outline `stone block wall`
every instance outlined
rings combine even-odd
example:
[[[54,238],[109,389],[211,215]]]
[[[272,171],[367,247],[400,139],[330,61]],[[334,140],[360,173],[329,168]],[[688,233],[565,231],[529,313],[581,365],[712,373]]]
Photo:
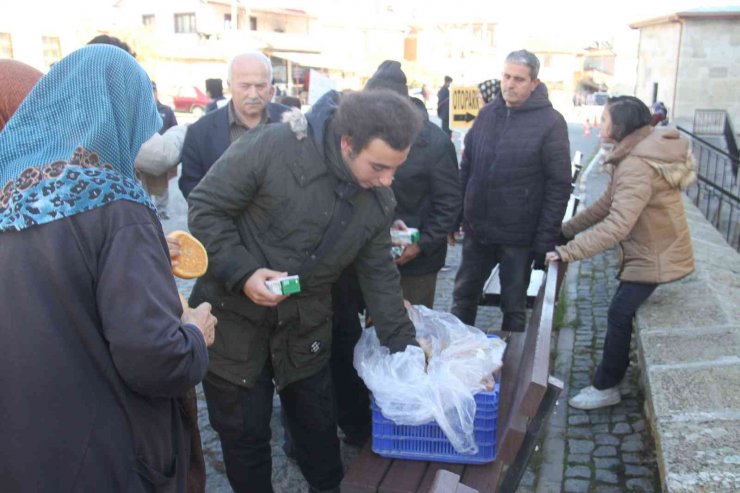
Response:
[[[723,237],[687,199],[685,205],[692,237],[696,266],[695,272],[683,280],[659,287],[637,315],[637,338],[644,379],[647,413],[656,442],[658,460],[664,492],[727,492],[740,490],[740,255],[726,243]]]

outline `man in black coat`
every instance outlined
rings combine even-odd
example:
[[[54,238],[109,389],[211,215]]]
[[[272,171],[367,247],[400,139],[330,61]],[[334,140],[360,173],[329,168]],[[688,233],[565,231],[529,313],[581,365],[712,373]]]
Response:
[[[442,129],[450,138],[451,136],[451,130],[449,126],[449,106],[450,98],[449,87],[453,79],[449,76],[445,76],[443,85],[438,92],[437,97],[438,97],[437,110],[438,117],[441,119]]]
[[[290,109],[286,106],[270,102],[276,90],[272,84],[272,66],[268,57],[258,52],[240,54],[232,59],[229,65],[227,82],[231,90],[231,101],[221,108],[208,113],[195,123],[189,126],[183,146],[182,155],[182,172],[178,184],[186,200],[192,190],[206,174],[213,164],[231,144],[249,130],[262,123],[271,123],[280,122],[282,114]]]
[[[417,106],[425,118],[422,129],[413,144],[407,160],[396,173],[392,186],[397,203],[395,215],[397,227],[418,228],[420,235],[418,242],[406,246],[401,255],[395,261],[401,274],[401,281],[404,297],[413,304],[422,304],[431,308],[434,301],[437,274],[444,265],[447,249],[447,234],[457,229],[461,203],[456,152],[453,144],[438,127],[429,121],[427,113],[423,103]],[[376,72],[367,82],[364,90],[387,89],[400,93],[404,97],[408,96],[407,80],[399,62],[388,60],[380,65]]]
[[[570,193],[570,155],[567,126],[561,114],[553,108],[548,98],[546,87],[538,79],[539,61],[535,55],[524,49],[509,54],[505,62],[501,83],[501,93],[494,101],[483,108],[465,139],[465,146],[461,166],[461,185],[463,192],[463,226],[466,233],[462,261],[455,281],[452,312],[466,324],[474,325],[483,286],[494,266],[500,263],[502,331],[523,331],[526,325],[526,295],[533,259],[536,267],[544,267],[544,254],[555,245]]]

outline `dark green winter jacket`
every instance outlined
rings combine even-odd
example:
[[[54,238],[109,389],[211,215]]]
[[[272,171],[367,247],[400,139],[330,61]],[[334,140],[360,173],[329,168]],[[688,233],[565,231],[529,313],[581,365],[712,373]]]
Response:
[[[250,387],[270,357],[278,389],[316,373],[329,361],[331,342],[331,286],[347,266],[354,265],[368,309],[372,313],[380,341],[394,353],[415,342],[415,331],[403,306],[398,273],[391,259],[389,234],[395,202],[390,188],[364,189],[358,187],[341,157],[338,137],[329,124],[339,96],[333,91],[319,101],[308,115],[308,136],[300,141],[287,124],[260,126],[233,143],[189,196],[189,228],[205,245],[209,255],[208,273],[196,282],[190,301],[193,306],[204,301],[210,302],[218,319],[215,342],[210,349],[210,372],[238,385]],[[274,308],[259,307],[243,294],[242,289],[249,276],[261,267],[300,275],[301,293],[292,295]],[[340,182],[351,190],[352,214],[329,250],[307,272],[301,272],[304,262],[315,250],[332,218],[340,209],[336,189]]]

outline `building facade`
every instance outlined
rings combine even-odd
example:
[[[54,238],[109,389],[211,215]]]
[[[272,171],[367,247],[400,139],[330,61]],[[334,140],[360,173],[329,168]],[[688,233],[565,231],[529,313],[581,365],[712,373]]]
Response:
[[[639,30],[638,63],[635,87],[635,95],[649,104],[657,100],[664,102],[673,121],[690,125],[696,109],[726,109],[734,123],[740,122],[740,21],[740,7],[717,9],[697,9],[630,24],[631,28]]]

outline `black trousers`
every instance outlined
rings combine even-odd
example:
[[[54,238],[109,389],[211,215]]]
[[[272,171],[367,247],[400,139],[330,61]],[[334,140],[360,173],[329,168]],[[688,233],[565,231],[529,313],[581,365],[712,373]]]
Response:
[[[501,309],[504,315],[501,330],[508,331],[524,331],[526,326],[526,295],[531,273],[531,252],[528,247],[510,246],[497,244],[485,245],[470,236],[466,236],[463,246],[462,259],[455,281],[451,312],[467,325],[475,325],[478,307],[484,285],[495,265],[500,264],[499,274],[501,285]]]
[[[203,382],[211,426],[219,433],[228,480],[235,493],[272,493],[271,476],[272,472],[271,433],[270,424],[274,391],[272,370],[269,361],[254,386],[246,388],[235,385],[209,372]],[[339,443],[336,432],[336,416],[330,368],[327,364],[318,374],[289,385],[279,393],[283,410],[292,439],[297,463],[310,486],[317,491],[331,490],[338,487],[343,475]]]
[[[633,319],[640,306],[645,302],[658,286],[657,284],[647,284],[628,282],[621,282],[612,300],[608,311],[607,324],[607,333],[605,339],[602,358],[593,379],[593,386],[600,390],[608,389],[617,386],[623,378],[629,365],[629,355],[633,326]]]
[[[451,137],[452,131],[449,126],[449,120],[447,119],[441,119],[441,127],[444,132],[449,136],[447,137]]]
[[[369,437],[371,432],[371,417],[369,392],[353,365],[354,348],[361,336],[362,328],[358,313],[364,309],[364,303],[357,280],[352,276],[344,272],[332,289],[333,304],[332,349],[330,364],[332,371],[337,408],[338,424],[345,434],[349,443],[358,444]]]

